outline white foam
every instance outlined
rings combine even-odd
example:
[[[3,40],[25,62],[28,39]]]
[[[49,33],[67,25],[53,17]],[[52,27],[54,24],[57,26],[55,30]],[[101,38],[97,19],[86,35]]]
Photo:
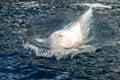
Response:
[[[27,42],[28,43],[23,44],[23,46],[25,49],[29,49],[33,50],[36,54],[37,55],[39,55],[39,48],[38,47],[31,44]]]
[[[88,46],[89,45],[85,45],[78,49],[73,49],[75,48],[65,50],[59,51],[58,52],[53,50],[42,48],[39,47],[34,45],[27,42],[28,43],[24,43],[23,46],[25,49],[30,49],[30,53],[31,55],[31,50],[34,51],[37,56],[40,56],[48,58],[53,57],[54,57],[58,60],[62,59],[60,58],[66,58],[69,54],[71,57],[71,58],[78,54],[82,53],[83,52],[94,52],[94,51],[96,48],[90,45]]]
[[[81,4],[77,3],[73,5],[87,6],[91,8],[98,8],[96,7],[103,8],[107,8],[111,9],[113,7],[102,4],[98,3],[91,3],[93,4],[87,3],[85,3]]]

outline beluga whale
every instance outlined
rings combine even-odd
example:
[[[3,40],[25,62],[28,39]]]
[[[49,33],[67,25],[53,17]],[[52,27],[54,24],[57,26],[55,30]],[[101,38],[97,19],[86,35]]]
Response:
[[[88,36],[90,32],[91,27],[88,25],[90,25],[93,14],[93,9],[96,8],[109,8],[110,10],[111,6],[107,6],[99,3],[87,4],[89,3],[85,3],[83,4],[75,4],[73,5],[84,6],[88,6],[89,8],[89,9],[75,20],[70,22],[70,23],[66,25],[61,29],[54,32],[47,38],[43,39],[37,38],[33,38],[38,42],[44,44],[50,47],[50,49],[54,50],[55,51],[60,51],[66,49],[72,48],[76,48],[82,46],[87,40],[88,42]]]

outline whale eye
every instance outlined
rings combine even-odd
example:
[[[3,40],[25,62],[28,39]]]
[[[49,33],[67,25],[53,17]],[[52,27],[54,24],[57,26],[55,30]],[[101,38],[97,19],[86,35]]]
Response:
[[[63,37],[63,35],[59,35],[59,37]]]

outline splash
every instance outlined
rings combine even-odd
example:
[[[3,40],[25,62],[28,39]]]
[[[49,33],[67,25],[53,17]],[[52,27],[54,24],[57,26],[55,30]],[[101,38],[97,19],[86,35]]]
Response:
[[[81,49],[75,49],[75,48],[63,50],[61,51],[57,51],[51,50],[47,48],[46,50],[46,48],[42,48],[41,46],[41,48],[36,46],[32,44],[27,42],[28,43],[23,44],[23,47],[26,49],[30,49],[30,52],[29,52],[31,55],[31,51],[34,51],[37,56],[45,57],[49,58],[54,57],[58,60],[63,59],[67,57],[68,57],[69,54],[70,58],[71,58],[80,53],[87,52],[91,53],[95,51],[96,48],[91,46],[82,46]]]
[[[111,8],[110,6],[106,6],[98,3],[93,3],[95,4],[74,4],[77,5],[82,5],[91,7],[81,16],[77,18],[79,19],[77,19],[71,22],[62,29],[52,33],[49,37],[49,38],[46,39],[34,38],[37,42],[44,44],[45,44],[51,48],[51,50],[42,48],[40,48],[32,44],[28,43],[24,44],[24,48],[29,49],[33,49],[36,54],[37,55],[46,57],[50,57],[54,56],[58,59],[59,59],[66,56],[66,55],[70,54],[74,55],[85,51],[85,52],[89,51],[88,52],[93,51],[97,48],[93,47],[95,46],[87,45],[84,44],[91,40],[95,38],[93,37],[89,39],[88,40],[88,36],[90,32],[91,27],[90,25],[92,21],[93,12],[93,8]],[[74,49],[74,48],[78,48],[79,49]]]
[[[110,6],[106,6],[101,4],[96,3],[94,4],[81,4],[83,5],[91,7],[81,16],[77,19],[78,20],[73,21],[67,25],[62,29],[54,32],[49,36],[47,40],[37,39],[39,38],[35,39],[35,40],[41,43],[47,44],[46,43],[50,46],[51,49],[58,50],[62,50],[66,48],[71,48],[80,47],[80,46],[90,40],[88,40],[88,35],[90,31],[91,27],[90,26],[91,20],[92,22],[93,8],[99,7],[102,8],[100,7],[104,8],[102,7],[106,8],[110,8]],[[75,5],[77,5],[76,3]],[[79,5],[81,5],[80,3]]]
[[[87,3],[81,4],[77,3],[73,5],[87,6],[91,8],[107,8],[111,9],[112,7],[111,6],[107,6],[99,3],[92,3],[94,4]]]

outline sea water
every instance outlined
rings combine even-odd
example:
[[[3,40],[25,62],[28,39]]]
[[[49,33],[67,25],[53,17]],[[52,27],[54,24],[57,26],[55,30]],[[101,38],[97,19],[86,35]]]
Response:
[[[119,20],[120,22],[119,13],[119,9],[120,11],[119,4],[119,0],[112,0],[108,1],[104,0],[90,1],[84,0],[86,1],[71,0],[65,1],[51,0],[53,1],[46,0],[42,1],[38,0],[37,1],[25,0],[19,0],[15,1],[0,1],[0,12],[1,10],[0,17],[0,79],[3,80],[7,80],[11,79],[20,80],[18,79],[25,80],[40,80],[38,79],[47,80],[59,80],[63,79],[74,80],[78,79],[79,80],[83,79],[88,80],[95,80],[99,79],[104,80],[108,80],[110,79],[117,80],[120,78],[119,71],[120,73],[120,68],[119,64],[120,60],[120,40],[119,36],[120,36],[119,32],[120,34]],[[61,53],[56,54],[56,52],[52,51],[51,51],[49,47],[45,45],[42,45],[35,41],[34,38],[46,38],[52,33],[57,30],[62,28],[63,29],[65,25],[74,20],[79,16],[80,16],[90,8],[86,6],[74,6],[72,5],[76,3],[101,3],[108,6],[108,5],[112,7],[112,9],[102,8],[93,9],[93,14],[91,28],[90,35],[88,35],[89,38],[93,36],[94,36],[94,39],[87,43],[85,44],[93,47],[89,47],[79,49],[73,48],[62,52],[62,56],[61,57]]]

